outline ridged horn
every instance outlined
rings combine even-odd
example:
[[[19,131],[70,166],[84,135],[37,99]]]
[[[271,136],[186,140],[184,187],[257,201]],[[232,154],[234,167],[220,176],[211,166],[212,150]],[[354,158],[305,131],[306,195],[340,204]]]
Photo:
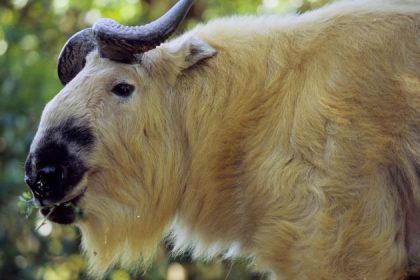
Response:
[[[180,0],[166,13],[158,19],[148,24],[141,26],[124,26],[110,19],[101,19],[96,22],[93,27],[85,29],[75,34],[67,41],[62,49],[58,59],[58,77],[64,86],[73,79],[82,69],[86,62],[86,55],[97,47],[102,56],[118,62],[127,63],[132,63],[136,61],[135,55],[143,53],[154,48],[170,37],[185,17],[194,1],[192,0]]]
[[[185,17],[194,1],[192,0],[180,0],[167,12],[163,16],[148,24],[141,26],[125,26],[118,23],[111,19],[101,19],[96,22],[93,27],[93,32],[96,39],[101,56],[108,58],[115,61],[126,63],[133,63],[136,59],[135,54],[143,53],[154,48],[159,45],[169,37],[176,29]]]
[[[66,42],[59,55],[57,71],[58,71],[58,76],[62,84],[65,85],[69,82],[81,71],[84,66],[86,61],[85,59],[88,53],[90,53],[96,46],[96,42],[91,28],[87,28],[75,34]]]

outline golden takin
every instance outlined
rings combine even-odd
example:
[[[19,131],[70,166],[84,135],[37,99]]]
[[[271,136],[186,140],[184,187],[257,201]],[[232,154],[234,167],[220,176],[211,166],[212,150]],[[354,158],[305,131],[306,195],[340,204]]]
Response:
[[[420,0],[363,0],[341,1],[301,15],[277,16],[246,16],[217,19],[164,43],[184,18],[193,1],[181,0],[162,17],[144,26],[127,27],[108,19],[102,19],[71,37],[61,52],[58,63],[58,76],[65,87],[46,105],[26,162],[26,180],[43,215],[55,223],[78,225],[93,275],[101,275],[112,266],[139,267],[149,263],[162,237],[172,237],[175,253],[190,249],[197,258],[252,256],[257,270],[269,272],[274,279],[311,280],[396,280],[420,273]],[[84,218],[80,220],[76,214],[78,207],[83,210]]]

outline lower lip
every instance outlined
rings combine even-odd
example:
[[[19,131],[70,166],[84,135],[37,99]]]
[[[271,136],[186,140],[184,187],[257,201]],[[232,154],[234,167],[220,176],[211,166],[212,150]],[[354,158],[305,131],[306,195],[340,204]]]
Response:
[[[56,223],[63,224],[70,224],[74,222],[76,220],[77,216],[77,211],[76,207],[83,194],[81,194],[66,203],[60,203],[62,204],[56,206],[46,207],[41,208],[41,214],[49,220]]]

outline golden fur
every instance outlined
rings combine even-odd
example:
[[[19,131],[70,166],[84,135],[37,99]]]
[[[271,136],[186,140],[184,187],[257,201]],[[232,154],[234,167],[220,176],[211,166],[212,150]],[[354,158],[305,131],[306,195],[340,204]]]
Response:
[[[86,158],[91,168],[86,176],[87,190],[81,202],[87,219],[78,222],[93,274],[99,275],[113,265],[136,267],[140,264],[147,265],[161,239],[170,231],[177,251],[192,248],[195,256],[209,258],[224,253],[228,256],[254,256],[257,269],[271,272],[276,279],[373,279],[390,280],[403,279],[409,271],[416,272],[420,260],[419,227],[415,222],[420,216],[420,1],[365,1],[360,0],[336,3],[303,15],[224,18],[200,26],[178,38],[144,54],[140,64],[126,65],[100,58],[96,51],[88,55],[86,67],[47,105],[40,128],[74,115],[89,119],[98,140],[94,152]],[[129,100],[121,100],[110,92],[111,86],[122,79],[136,85],[136,92]]]

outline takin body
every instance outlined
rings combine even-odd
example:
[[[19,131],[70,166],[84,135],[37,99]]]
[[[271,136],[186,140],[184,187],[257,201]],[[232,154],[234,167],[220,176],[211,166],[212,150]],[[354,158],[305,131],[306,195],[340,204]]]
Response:
[[[77,205],[83,209],[84,219],[59,220],[68,213],[58,207],[49,218],[55,222],[74,223],[81,229],[84,247],[94,274],[100,275],[113,265],[132,267],[148,263],[161,239],[170,232],[176,252],[192,250],[194,256],[209,258],[223,254],[228,257],[253,256],[257,270],[270,272],[275,279],[368,279],[395,280],[420,271],[420,66],[420,3],[416,1],[349,1],[336,3],[303,15],[224,18],[210,22],[143,54],[137,63],[121,63],[102,57],[96,49],[89,53],[84,67],[45,108],[27,163],[28,177],[49,158],[60,161],[62,156],[55,147],[62,145],[82,169],[69,198],[78,194]],[[114,86],[121,80],[132,86],[131,96],[115,95]]]

